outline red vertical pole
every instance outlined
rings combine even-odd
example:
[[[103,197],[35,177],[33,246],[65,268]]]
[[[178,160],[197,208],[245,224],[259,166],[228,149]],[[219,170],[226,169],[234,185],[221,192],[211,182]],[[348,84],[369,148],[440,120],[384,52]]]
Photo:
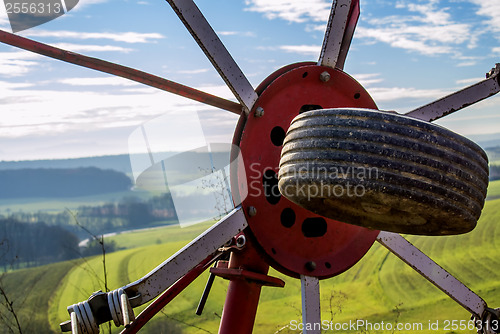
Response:
[[[251,334],[253,330],[262,284],[244,279],[237,278],[231,280],[229,284],[223,311],[219,330],[219,334]],[[248,240],[244,249],[232,253],[230,259],[229,268],[249,270],[258,273],[266,275],[269,268],[268,264],[262,259],[251,242]]]

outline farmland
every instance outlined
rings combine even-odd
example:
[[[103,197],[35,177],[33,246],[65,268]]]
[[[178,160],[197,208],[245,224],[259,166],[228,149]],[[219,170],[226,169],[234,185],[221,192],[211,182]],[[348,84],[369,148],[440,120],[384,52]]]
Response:
[[[366,256],[349,271],[334,278],[322,281],[322,318],[337,324],[361,319],[375,323],[422,324],[424,329],[438,321],[443,328],[447,320],[469,320],[469,314],[378,244],[374,244]],[[68,319],[66,306],[86,299],[93,291],[104,289],[101,256],[59,263],[27,270],[19,270],[4,275],[2,283],[17,308],[21,324],[29,333],[36,325],[36,333],[58,333],[58,323]],[[487,202],[478,226],[473,232],[461,236],[439,237],[407,237],[411,241],[480,295],[493,306],[498,306],[500,293],[499,244],[500,229],[497,223],[500,219],[500,199]],[[206,223],[185,228],[169,227],[122,234],[111,237],[121,248],[129,248],[106,255],[109,288],[114,289],[139,278],[152,269],[211,224]],[[216,279],[204,313],[201,317],[193,315],[207,277],[205,272],[200,278],[166,307],[160,315],[145,328],[144,333],[160,333],[166,326],[170,333],[216,333],[222,309],[227,281]],[[286,282],[285,288],[264,288],[256,322],[256,332],[261,333],[294,333],[294,321],[300,321],[300,282],[271,270],[271,275],[283,278]],[[440,333],[447,333],[442,327]],[[5,327],[0,332],[7,332]]]

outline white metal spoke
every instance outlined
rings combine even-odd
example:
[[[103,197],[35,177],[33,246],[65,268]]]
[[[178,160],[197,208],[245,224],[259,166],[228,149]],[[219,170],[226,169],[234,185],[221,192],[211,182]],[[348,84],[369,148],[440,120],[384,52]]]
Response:
[[[334,68],[338,68],[342,69],[345,61],[355,27],[359,14],[359,0],[338,0],[333,2],[320,56],[319,58],[318,65],[327,66]],[[349,15],[351,12],[351,4],[355,4],[354,9],[357,9],[352,11],[353,15]]]
[[[237,207],[225,217],[211,227],[145,276],[137,281],[129,284],[123,288],[130,298],[137,296],[139,297],[130,301],[133,307],[144,304],[157,296],[210,255],[214,253],[228,241],[244,229],[248,225],[241,207]]]
[[[231,90],[239,101],[245,108],[247,113],[250,111],[258,96],[255,91],[239,67],[236,63],[206,19],[192,0],[167,0],[186,27]]]
[[[487,306],[485,301],[461,282],[440,266],[399,234],[381,231],[376,240],[390,250],[394,254],[424,277],[430,282],[441,290],[463,307],[474,315],[480,319]]]
[[[487,98],[497,94],[500,90],[500,64],[497,64],[495,68],[489,73],[487,79],[483,80],[478,83],[465,88],[433,102],[413,110],[404,115],[431,122]]]
[[[318,278],[314,277],[301,275],[301,284],[302,306],[302,321],[304,328],[303,334],[321,334],[321,323],[320,300],[320,293],[319,282]]]

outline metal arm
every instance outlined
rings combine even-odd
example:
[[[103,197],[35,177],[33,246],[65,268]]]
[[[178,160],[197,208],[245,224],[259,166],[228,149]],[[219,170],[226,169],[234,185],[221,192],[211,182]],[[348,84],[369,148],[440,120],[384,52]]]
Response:
[[[76,312],[81,326],[89,333],[99,333],[91,329],[102,323],[112,320],[118,325],[128,323],[118,318],[127,311],[125,307],[119,308],[123,303],[116,303],[113,299],[120,299],[124,293],[127,297],[129,307],[137,307],[153,299],[163,292],[213,254],[217,253],[220,248],[233,237],[247,227],[247,222],[241,207],[237,207],[225,217],[211,227],[145,276],[137,281],[129,284],[119,289],[107,293],[99,292],[91,296],[88,301],[68,307],[70,314]],[[63,331],[70,331],[72,325],[69,321],[60,325]]]
[[[338,0],[333,2],[320,56],[318,61],[318,65],[334,68],[343,69],[352,38],[355,30],[360,13],[359,4],[359,0]]]
[[[167,0],[190,33],[216,69],[238,100],[245,108],[246,114],[250,111],[258,96],[249,82],[208,22],[192,0]]]
[[[240,104],[207,93],[157,76],[135,69],[114,63],[72,52],[58,48],[26,38],[1,30],[0,31],[0,42],[29,51],[55,59],[114,75],[137,82],[194,100],[238,114],[243,110]]]
[[[302,321],[304,325],[307,324],[307,326],[304,326],[304,334],[321,334],[320,324],[321,325],[320,294],[319,279],[316,277],[301,275],[301,286],[302,308]]]
[[[471,105],[496,94],[500,91],[500,64],[496,64],[496,67],[491,70],[487,75],[487,79],[456,92],[433,102],[413,110],[404,115],[431,122]]]
[[[396,233],[381,231],[376,240],[384,246],[394,254],[454,300],[460,305],[470,312],[480,320],[488,306],[485,301],[461,282],[450,274],[412,244],[400,235]]]
[[[233,237],[239,233],[247,226],[247,222],[241,207],[238,207],[210,228],[172,256],[148,274],[136,282],[131,283],[124,287],[124,289],[130,297],[135,296],[141,296],[131,305],[134,307],[144,304],[157,296],[199,263],[209,255],[214,253]]]

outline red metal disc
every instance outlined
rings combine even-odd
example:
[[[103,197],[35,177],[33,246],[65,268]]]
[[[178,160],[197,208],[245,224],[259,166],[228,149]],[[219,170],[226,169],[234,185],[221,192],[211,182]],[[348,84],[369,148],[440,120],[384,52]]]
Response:
[[[235,134],[235,144],[239,144],[244,163],[238,167],[238,185],[233,184],[241,194],[249,193],[242,203],[252,234],[273,267],[286,274],[296,277],[302,274],[324,278],[335,276],[347,270],[362,258],[374,242],[379,232],[361,227],[343,223],[317,215],[291,202],[279,194],[277,174],[283,139],[293,118],[303,111],[322,108],[353,107],[377,109],[376,104],[360,84],[342,71],[326,67],[302,63],[279,70],[264,81],[266,85],[249,116],[242,116]],[[264,109],[264,115],[256,118],[256,110]]]

